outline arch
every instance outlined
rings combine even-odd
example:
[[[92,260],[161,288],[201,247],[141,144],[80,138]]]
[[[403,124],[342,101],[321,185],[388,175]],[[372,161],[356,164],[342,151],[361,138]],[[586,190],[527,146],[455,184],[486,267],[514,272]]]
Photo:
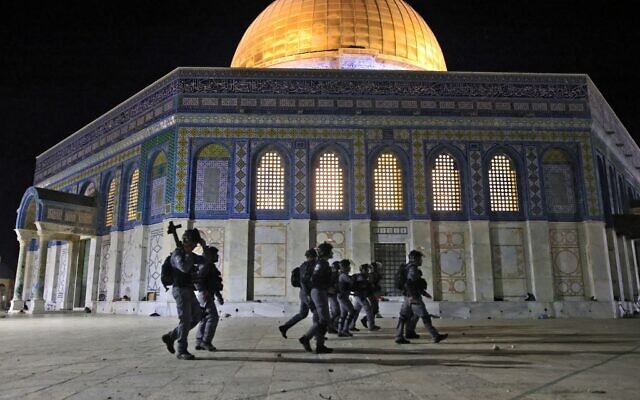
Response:
[[[406,214],[407,210],[408,199],[405,195],[407,186],[409,183],[407,178],[408,162],[406,155],[403,151],[395,146],[388,145],[380,148],[373,152],[369,158],[369,173],[371,185],[371,194],[370,194],[372,214],[387,214],[389,215]]]
[[[548,215],[552,218],[564,215],[570,215],[574,218],[578,211],[576,175],[575,172],[575,162],[569,153],[564,149],[556,147],[551,147],[544,152],[542,156],[542,174],[544,189],[546,210]]]
[[[346,213],[349,209],[349,167],[347,154],[341,146],[335,145],[326,145],[317,149],[313,154],[311,158],[310,170],[311,182],[310,186],[311,190],[311,209],[314,214],[321,213]]]
[[[30,187],[25,192],[21,200],[18,210],[18,216],[16,222],[16,229],[37,230],[35,222],[41,219],[43,210],[42,202],[40,201],[36,187]]]
[[[520,182],[520,176],[517,159],[509,149],[500,147],[487,154],[485,167],[487,172],[487,187],[489,196],[489,208],[492,213],[520,213],[522,208],[520,191],[522,186]]]
[[[191,181],[191,213],[204,213],[208,214],[215,213],[226,213],[228,210],[229,198],[231,185],[229,181],[231,152],[225,146],[214,143],[210,143],[204,145],[197,150],[192,165],[194,165]]]
[[[87,181],[86,181],[81,184],[79,194],[81,194],[88,197],[95,197],[97,193],[96,186],[95,182],[93,180],[89,180]]]

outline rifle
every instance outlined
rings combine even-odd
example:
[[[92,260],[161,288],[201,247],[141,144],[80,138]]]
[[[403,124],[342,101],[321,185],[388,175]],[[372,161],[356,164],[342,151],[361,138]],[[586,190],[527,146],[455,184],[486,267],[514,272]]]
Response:
[[[169,221],[169,225],[167,231],[168,234],[172,234],[176,244],[177,248],[182,248],[183,244],[180,240],[177,234],[177,229],[182,227],[181,224],[175,225],[174,226],[173,221]]]

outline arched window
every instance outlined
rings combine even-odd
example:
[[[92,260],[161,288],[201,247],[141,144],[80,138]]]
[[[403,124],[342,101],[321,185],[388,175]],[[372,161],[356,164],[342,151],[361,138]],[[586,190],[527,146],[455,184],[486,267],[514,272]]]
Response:
[[[339,156],[335,153],[330,151],[321,155],[318,160],[315,170],[315,180],[314,209],[317,211],[340,211],[344,209],[344,175]]]
[[[442,153],[434,161],[431,173],[432,189],[432,199],[433,211],[457,212],[461,210],[461,200],[460,173],[453,156],[447,153]]]
[[[164,152],[160,152],[155,159],[152,165],[151,174],[151,195],[150,216],[154,217],[162,215],[165,213],[165,195],[166,179],[167,159]]]
[[[489,179],[489,190],[491,211],[496,212],[519,212],[519,203],[517,183],[517,174],[512,161],[509,157],[503,154],[498,154],[491,159],[490,166],[488,173]]]
[[[373,174],[374,188],[374,209],[377,211],[401,211],[404,207],[403,192],[402,171],[398,160],[396,156],[388,151],[379,155],[376,161]]]
[[[544,154],[542,158],[543,167],[544,187],[547,211],[548,214],[576,214],[576,200],[573,168],[571,159],[566,152],[560,149],[549,149]]]
[[[139,170],[135,169],[132,174],[130,179],[128,195],[127,206],[127,221],[133,221],[137,219],[138,204],[139,190]]]
[[[230,153],[225,147],[215,144],[210,144],[201,149],[198,155],[196,163],[195,206],[195,210],[201,212],[223,212],[227,211],[229,165]]]
[[[115,207],[116,197],[116,180],[117,179],[113,178],[110,183],[108,189],[106,202],[105,213],[105,227],[112,227],[114,220]]]
[[[256,209],[261,210],[284,210],[285,206],[285,170],[282,158],[276,151],[268,151],[261,156],[258,163],[256,174]]]

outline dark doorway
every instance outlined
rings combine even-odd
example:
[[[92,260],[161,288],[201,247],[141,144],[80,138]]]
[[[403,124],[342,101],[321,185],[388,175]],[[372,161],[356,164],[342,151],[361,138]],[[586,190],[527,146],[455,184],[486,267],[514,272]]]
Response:
[[[79,241],[79,247],[78,264],[75,278],[73,308],[84,308],[85,304],[87,285],[87,272],[89,263],[90,247],[90,239]]]
[[[399,290],[395,288],[394,279],[396,273],[401,264],[406,262],[406,243],[376,243],[374,246],[374,261],[378,261],[382,263],[382,273],[383,277],[381,281],[382,293],[387,296],[399,296],[402,294]]]

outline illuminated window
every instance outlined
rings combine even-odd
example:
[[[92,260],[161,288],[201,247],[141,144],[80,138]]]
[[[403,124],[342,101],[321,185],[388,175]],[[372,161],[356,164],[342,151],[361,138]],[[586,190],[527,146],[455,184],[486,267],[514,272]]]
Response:
[[[116,193],[116,180],[112,179],[110,183],[108,192],[106,208],[105,221],[105,227],[110,227],[113,225],[115,205]]]
[[[433,211],[461,211],[461,201],[460,178],[459,171],[456,166],[454,158],[449,154],[440,154],[435,160],[431,174],[432,181],[433,207]]]
[[[376,211],[398,211],[403,209],[402,176],[402,172],[397,159],[395,155],[388,153],[383,153],[378,157],[373,175],[374,181],[374,206]]]
[[[139,176],[139,170],[135,169],[131,177],[129,188],[127,208],[127,221],[133,221],[137,219],[138,192]]]
[[[343,179],[343,171],[340,165],[340,160],[338,156],[331,151],[322,155],[315,170],[315,209],[320,211],[334,211],[343,209],[343,198],[344,194]]]
[[[273,151],[265,153],[260,159],[257,167],[256,180],[256,208],[259,210],[284,210],[284,202],[285,196],[284,192],[285,178],[285,169],[283,165],[282,160],[279,154]]]
[[[519,204],[516,173],[511,161],[506,155],[496,155],[491,160],[489,171],[488,170],[489,181],[490,203],[492,211],[515,212],[519,211]]]

